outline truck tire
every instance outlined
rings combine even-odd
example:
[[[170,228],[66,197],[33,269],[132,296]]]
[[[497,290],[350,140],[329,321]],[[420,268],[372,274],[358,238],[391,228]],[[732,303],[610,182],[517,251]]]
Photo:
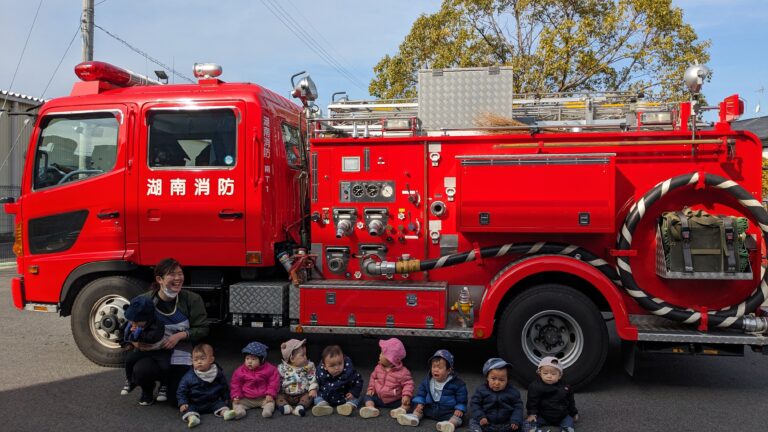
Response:
[[[129,303],[132,298],[147,290],[147,284],[134,278],[122,276],[109,276],[96,279],[87,284],[78,294],[73,304],[71,318],[71,329],[76,344],[85,357],[99,365],[109,367],[119,367],[124,363],[125,352],[118,343],[120,339],[119,330],[120,326],[124,321],[124,309]]]
[[[538,363],[544,356],[556,356],[564,367],[564,381],[576,388],[583,387],[598,375],[607,356],[608,338],[607,328],[600,312],[592,301],[583,294],[568,286],[557,284],[542,284],[525,291],[513,300],[504,310],[499,322],[497,342],[499,352],[504,359],[512,364],[512,373],[519,382],[527,386],[535,377]]]

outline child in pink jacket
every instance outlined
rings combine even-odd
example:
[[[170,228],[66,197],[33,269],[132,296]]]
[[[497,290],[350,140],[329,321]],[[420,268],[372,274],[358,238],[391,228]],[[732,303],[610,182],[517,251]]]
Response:
[[[366,394],[363,398],[364,405],[359,412],[361,418],[377,417],[380,413],[378,408],[395,408],[389,413],[394,419],[399,414],[405,414],[409,409],[414,390],[414,383],[410,371],[401,363],[406,354],[405,348],[400,340],[395,338],[378,341],[381,349],[379,361],[370,378]]]
[[[275,409],[275,401],[280,385],[280,376],[276,367],[266,362],[267,348],[264,344],[257,342],[250,342],[242,351],[245,355],[245,360],[243,365],[236,369],[232,376],[230,393],[233,403],[234,419],[240,419],[246,416],[246,410],[251,408],[262,407],[262,417],[271,417]]]

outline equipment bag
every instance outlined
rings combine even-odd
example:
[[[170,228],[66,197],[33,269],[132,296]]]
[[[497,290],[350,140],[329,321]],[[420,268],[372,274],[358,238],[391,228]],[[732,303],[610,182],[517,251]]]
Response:
[[[686,207],[682,211],[662,213],[660,225],[667,269],[672,272],[720,272],[729,273],[744,272],[748,265],[748,252],[744,245],[745,233],[748,227],[748,218],[721,215],[713,216],[702,210],[693,210]]]

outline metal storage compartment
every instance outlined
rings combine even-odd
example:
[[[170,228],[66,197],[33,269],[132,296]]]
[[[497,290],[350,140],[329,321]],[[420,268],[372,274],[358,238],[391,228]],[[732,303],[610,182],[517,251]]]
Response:
[[[446,321],[447,299],[447,284],[443,282],[431,282],[411,283],[407,282],[349,281],[319,281],[300,285],[300,321],[302,325],[416,328],[444,328]]]
[[[465,232],[612,233],[615,227],[615,154],[549,154],[456,156],[460,161],[457,189],[458,219],[458,230]]]

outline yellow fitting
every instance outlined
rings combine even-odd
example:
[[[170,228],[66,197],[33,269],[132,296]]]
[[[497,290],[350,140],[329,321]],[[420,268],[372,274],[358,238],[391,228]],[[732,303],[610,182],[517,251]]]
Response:
[[[420,260],[416,259],[412,259],[405,261],[397,261],[395,265],[395,273],[399,274],[416,272],[420,271]]]

